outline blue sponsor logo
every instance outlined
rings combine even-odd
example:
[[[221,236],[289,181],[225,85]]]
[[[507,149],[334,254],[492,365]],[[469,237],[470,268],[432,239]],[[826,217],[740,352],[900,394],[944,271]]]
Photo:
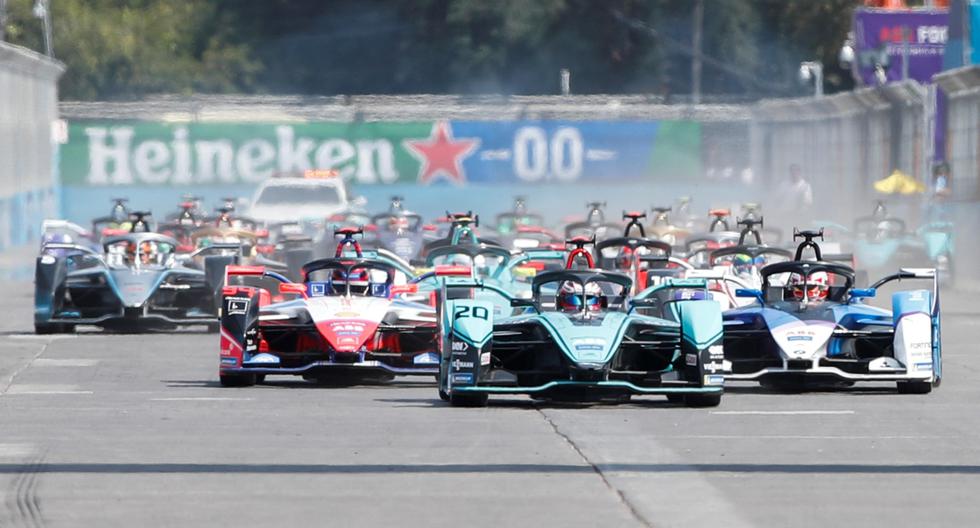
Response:
[[[579,351],[602,351],[603,347],[600,345],[595,345],[586,344],[582,345],[575,345],[575,349]]]
[[[237,358],[221,358],[221,364],[233,365],[237,365]]]
[[[321,282],[309,283],[309,295],[313,297],[321,297],[326,295],[326,284]]]
[[[790,336],[786,339],[789,341],[812,341],[814,337],[810,336],[802,335],[799,335],[795,336]]]
[[[452,377],[452,382],[456,384],[473,384],[473,374],[465,373],[467,374],[454,374]]]

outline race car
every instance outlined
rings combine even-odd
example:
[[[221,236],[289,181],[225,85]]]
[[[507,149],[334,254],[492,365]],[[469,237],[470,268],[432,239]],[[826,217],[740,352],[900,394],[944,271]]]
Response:
[[[445,281],[444,291],[479,289],[494,291],[525,311],[515,316],[495,317],[489,302],[449,295],[440,312],[440,396],[455,406],[485,406],[490,394],[526,394],[535,398],[578,401],[621,400],[633,395],[663,395],[691,406],[718,406],[723,391],[721,311],[716,303],[705,299],[704,285],[664,286],[635,301],[628,294],[633,282],[626,275],[593,269],[568,269],[541,273],[533,279],[531,299],[514,299],[505,291],[478,280],[454,279]],[[656,311],[658,316],[639,314],[639,306]]]
[[[500,213],[496,216],[494,230],[498,233],[500,237],[506,239],[517,232],[517,229],[522,226],[544,227],[544,219],[542,215],[529,212],[527,208],[527,198],[523,196],[518,196],[514,198],[513,210]]]
[[[725,358],[730,365],[729,380],[753,380],[769,387],[795,390],[828,385],[835,386],[874,381],[897,382],[898,391],[905,393],[928,393],[941,382],[940,306],[937,272],[933,269],[903,269],[878,281],[868,289],[854,289],[854,269],[843,264],[823,260],[819,245],[814,241],[823,235],[818,231],[795,231],[794,239],[803,238],[792,260],[768,265],[761,269],[762,288],[738,290],[737,296],[755,298],[756,304],[724,312]],[[863,300],[874,296],[880,287],[891,282],[920,278],[931,282],[931,288],[896,292],[891,295],[891,311],[866,304]],[[805,251],[812,251],[812,260],[804,260]]]
[[[127,206],[128,198],[112,198],[113,204],[109,214],[103,217],[99,217],[92,220],[92,232],[96,237],[113,236],[128,232],[131,226],[130,222],[131,212]]]
[[[462,244],[483,244],[501,246],[500,242],[495,239],[479,235],[478,230],[480,222],[479,216],[470,211],[463,213],[451,213],[447,211],[445,219],[449,221],[449,227],[444,236],[426,243],[421,250],[420,257],[424,259],[432,251],[441,247]]]
[[[611,236],[616,236],[622,229],[622,225],[612,222],[606,220],[603,208],[606,206],[606,202],[589,202],[586,205],[588,211],[584,220],[576,221],[566,224],[564,231],[565,239],[570,239],[582,236],[587,237],[596,237],[597,240],[601,240]]]
[[[353,244],[349,233],[339,233],[345,237],[337,246],[338,257],[315,260],[303,266],[304,283],[291,283],[286,277],[260,266],[233,266],[228,269],[229,281],[238,276],[268,277],[281,282],[278,293],[297,295],[296,299],[272,303],[267,289],[228,283],[223,290],[219,375],[222,386],[249,386],[261,381],[268,375],[299,375],[310,380],[387,380],[397,375],[435,375],[438,371],[436,310],[431,306],[402,299],[399,294],[415,292],[416,286],[403,268],[381,258],[366,258],[355,245],[358,256],[347,256],[346,246]],[[432,275],[452,274],[455,270],[439,268]]]
[[[654,214],[653,220],[649,226],[649,230],[652,236],[659,240],[672,245],[672,246],[681,244],[690,233],[690,230],[683,226],[676,225],[670,221],[670,214],[673,209],[671,206],[659,207],[654,206],[652,210]]]
[[[130,233],[103,239],[101,252],[79,244],[51,243],[44,246],[36,261],[34,322],[36,334],[72,332],[77,325],[93,325],[108,329],[122,330],[163,329],[184,325],[207,325],[216,329],[218,300],[223,282],[225,266],[233,262],[232,257],[206,256],[203,270],[187,268],[176,254],[177,241],[170,237],[155,233]]]
[[[878,202],[872,215],[855,219],[853,234],[853,249],[856,262],[868,271],[879,271],[891,266],[903,267],[928,262],[951,277],[953,271],[953,225],[946,221],[934,221],[925,223],[918,229],[911,229],[903,219],[890,215],[886,207],[882,202]]]
[[[406,261],[416,260],[422,250],[424,243],[428,241],[427,233],[423,228],[424,223],[422,217],[416,213],[401,208],[402,202],[398,200],[398,209],[393,208],[388,212],[374,215],[371,220],[371,225],[376,228],[375,238],[377,247],[386,249],[398,255]]]
[[[763,244],[764,218],[753,218],[737,219],[737,225],[742,227],[736,245],[710,250],[707,254],[707,261],[705,269],[694,268],[684,270],[681,276],[689,278],[704,278],[709,280],[709,287],[715,300],[722,304],[723,310],[752,303],[752,298],[736,297],[737,289],[761,289],[762,282],[761,269],[769,264],[791,260],[795,254],[786,249]],[[835,255],[834,260],[840,260],[843,256]]]

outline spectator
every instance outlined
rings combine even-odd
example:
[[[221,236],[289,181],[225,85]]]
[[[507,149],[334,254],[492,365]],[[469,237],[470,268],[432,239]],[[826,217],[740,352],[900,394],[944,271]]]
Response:
[[[777,190],[776,196],[778,207],[789,214],[790,219],[809,212],[813,204],[813,199],[811,186],[802,175],[801,169],[798,164],[792,164],[789,168],[789,178],[781,184]]]

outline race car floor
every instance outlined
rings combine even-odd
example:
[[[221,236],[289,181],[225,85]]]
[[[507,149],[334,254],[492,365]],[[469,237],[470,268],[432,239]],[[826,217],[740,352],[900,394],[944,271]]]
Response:
[[[0,364],[0,526],[419,526],[432,527],[649,526],[969,526],[980,520],[980,363],[975,343],[980,324],[975,302],[949,293],[944,299],[945,379],[942,388],[927,397],[864,389],[795,395],[769,394],[747,385],[730,391],[717,409],[690,409],[669,405],[664,398],[644,398],[625,405],[568,406],[535,404],[525,398],[498,398],[486,409],[453,409],[441,403],[430,380],[400,382],[382,386],[318,387],[288,378],[252,388],[224,389],[217,384],[217,336],[201,333],[117,335],[34,336],[31,332],[31,284],[7,283],[3,285]]]

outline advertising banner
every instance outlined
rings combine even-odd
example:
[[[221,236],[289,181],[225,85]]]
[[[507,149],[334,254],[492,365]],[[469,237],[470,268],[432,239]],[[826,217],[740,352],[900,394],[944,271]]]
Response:
[[[69,142],[61,148],[60,174],[65,187],[185,187],[227,185],[251,185],[278,174],[294,174],[310,168],[335,168],[355,186],[504,184],[509,185],[558,183],[649,182],[667,178],[695,178],[701,175],[701,132],[699,123],[683,121],[635,122],[576,121],[516,121],[510,122],[462,121],[270,124],[166,123],[102,121],[77,121],[69,124]]]
[[[971,34],[971,55],[973,64],[980,64],[980,1],[970,2],[968,7],[969,11],[970,21],[969,25]]]
[[[932,76],[942,71],[944,50],[948,39],[948,12],[944,10],[887,10],[862,8],[855,11],[855,35],[859,74],[860,78],[865,85],[874,86],[882,84],[876,74],[876,63],[883,66],[887,82],[903,81],[903,62],[907,60],[908,78],[923,83],[931,82]]]

